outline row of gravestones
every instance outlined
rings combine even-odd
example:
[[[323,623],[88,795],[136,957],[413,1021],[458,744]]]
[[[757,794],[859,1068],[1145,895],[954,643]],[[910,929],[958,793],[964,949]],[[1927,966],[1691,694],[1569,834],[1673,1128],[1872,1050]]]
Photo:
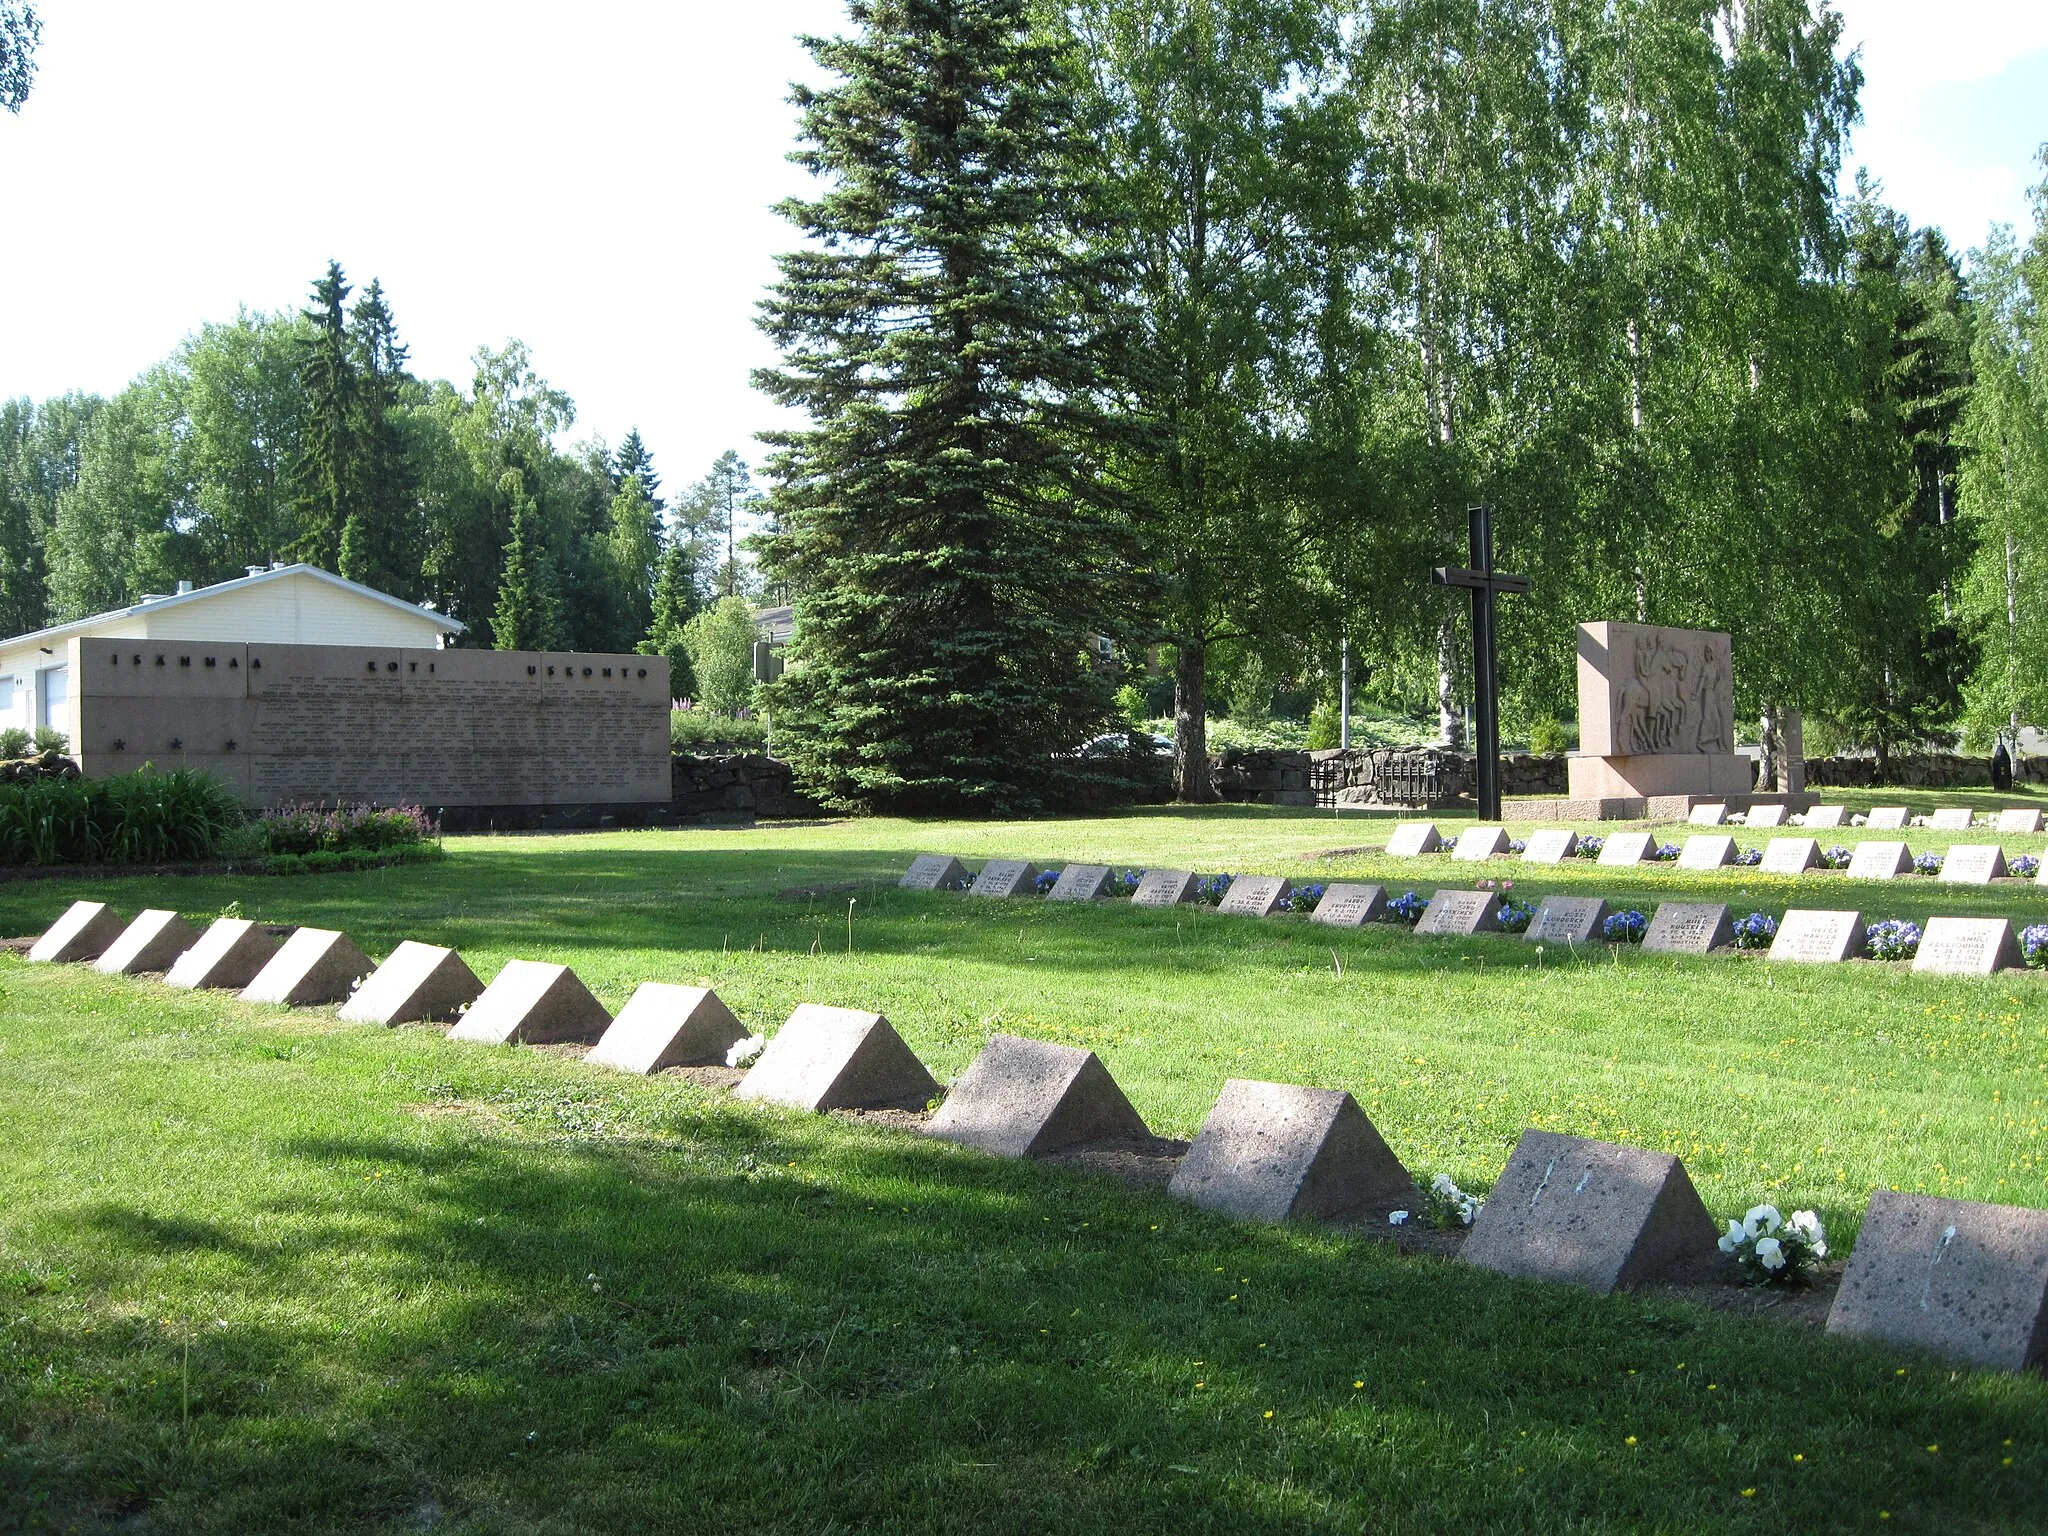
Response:
[[[1950,846],[1943,858],[1939,879],[1954,884],[1985,884],[2007,875],[2007,860],[1999,844]],[[1904,841],[1866,841],[1857,843],[1845,872],[1852,879],[1891,879],[1914,871],[1913,853]],[[1822,868],[1818,840],[1805,837],[1771,838],[1757,867],[1763,874],[1800,875]],[[1675,867],[1690,870],[1714,869],[1736,864],[1737,848],[1732,835],[1706,834],[1689,836],[1681,848]],[[1557,865],[1578,854],[1579,836],[1570,829],[1547,829],[1531,833],[1519,857],[1526,863]],[[1658,843],[1652,833],[1615,833],[1606,838],[1595,863],[1604,866],[1629,866],[1651,861]],[[1512,851],[1504,827],[1480,826],[1463,831],[1452,846],[1450,858],[1480,862]],[[1444,841],[1433,823],[1404,823],[1396,828],[1387,848],[1391,855],[1419,855],[1439,851]],[[2048,862],[2043,862],[2035,877],[2036,884],[2048,884]]]
[[[2033,834],[2043,830],[2044,814],[2040,809],[2014,808],[1996,812],[1985,822],[2000,833]],[[1976,823],[1975,814],[1967,807],[1938,808],[1925,819],[1929,830],[1968,830]],[[1907,828],[1912,817],[1908,807],[1875,807],[1865,815],[1863,825],[1873,830]],[[1797,818],[1797,824],[1813,829],[1844,826],[1847,809],[1838,805],[1813,808]],[[1750,828],[1771,827],[1789,824],[1785,806],[1755,806],[1742,815]],[[1692,825],[1719,826],[1731,820],[1726,804],[1706,804],[1693,807],[1687,819]]]
[[[151,910],[126,925],[101,903],[75,903],[29,952],[31,960],[85,962],[117,975],[166,967],[171,985],[238,988],[245,999],[289,1004],[347,999],[340,1016],[377,1023],[460,1016],[451,1038],[499,1042],[597,1040],[586,1060],[638,1072],[721,1058],[744,1029],[710,990],[644,983],[614,1021],[566,967],[512,960],[487,989],[452,950],[408,941],[376,968],[337,932],[298,927],[285,939],[249,920],[221,918],[199,934],[172,913]],[[998,1033],[947,1093],[882,1015],[807,1003],[798,1007],[735,1089],[736,1096],[815,1111],[925,1105],[944,1094],[926,1134],[999,1156],[1037,1156],[1152,1134],[1098,1057],[1085,1050]],[[2048,1352],[2048,1212],[1878,1190],[1828,1318],[1828,1331],[1921,1346],[1993,1368],[2026,1369]],[[1719,1263],[1717,1228],[1676,1155],[1531,1129],[1523,1134],[1461,1248],[1462,1261],[1503,1274],[1569,1283],[1604,1292]],[[1171,1177],[1169,1194],[1230,1217],[1266,1221],[1351,1219],[1414,1203],[1417,1184],[1348,1091],[1231,1078]]]
[[[2025,965],[2009,919],[1935,916],[1927,921],[1913,963],[1915,970],[1944,974],[1985,975]],[[1841,962],[1867,954],[1866,931],[1861,911],[1792,909],[1784,914],[1767,956],[1774,961]],[[1641,948],[1651,952],[1706,954],[1734,943],[1734,928],[1725,903],[1659,903],[1642,931]],[[1001,898],[1036,889],[1037,869],[1026,861],[991,860],[971,882],[959,861],[938,855],[919,856],[899,883],[902,888],[925,890],[968,888],[969,893]],[[1459,937],[1501,932],[1502,894],[1493,890],[1437,889],[1413,929],[1418,936]],[[1521,936],[1527,941],[1570,946],[1600,939],[1612,910],[1605,898],[1550,895],[1542,897]],[[1340,883],[1328,885],[1309,920],[1329,926],[1356,927],[1388,917],[1388,897],[1382,885]],[[1218,910],[1225,914],[1265,917],[1277,912],[1293,889],[1283,877],[1240,876],[1231,883]],[[1193,899],[1197,876],[1185,871],[1146,871],[1130,901],[1137,905],[1170,906]],[[1107,866],[1068,865],[1047,899],[1089,900],[1108,892],[1110,871]]]

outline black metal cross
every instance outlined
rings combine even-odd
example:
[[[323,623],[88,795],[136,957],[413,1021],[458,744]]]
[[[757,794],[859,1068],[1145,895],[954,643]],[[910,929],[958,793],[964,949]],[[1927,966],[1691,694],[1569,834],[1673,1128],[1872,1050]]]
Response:
[[[1495,595],[1499,593],[1528,593],[1532,584],[1527,578],[1498,573],[1494,570],[1491,507],[1482,503],[1468,508],[1471,568],[1439,567],[1431,573],[1434,584],[1471,589],[1474,645],[1478,816],[1484,821],[1498,821],[1501,816],[1498,763],[1499,751]]]

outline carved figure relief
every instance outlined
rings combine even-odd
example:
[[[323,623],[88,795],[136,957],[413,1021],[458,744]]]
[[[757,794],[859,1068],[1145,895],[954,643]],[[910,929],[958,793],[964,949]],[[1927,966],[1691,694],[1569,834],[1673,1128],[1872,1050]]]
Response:
[[[1648,629],[1636,632],[1627,643],[1624,674],[1613,682],[1615,749],[1624,754],[1726,754],[1734,752],[1730,661],[1726,636],[1710,633]]]

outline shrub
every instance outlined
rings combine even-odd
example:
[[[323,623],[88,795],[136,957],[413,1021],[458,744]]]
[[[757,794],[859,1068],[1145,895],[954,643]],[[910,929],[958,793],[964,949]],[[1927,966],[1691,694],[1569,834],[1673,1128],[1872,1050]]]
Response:
[[[1566,731],[1554,715],[1544,715],[1533,721],[1529,731],[1529,750],[1534,756],[1558,756],[1567,752],[1569,743]]]
[[[1342,741],[1341,722],[1336,704],[1324,700],[1314,707],[1309,717],[1306,739],[1307,750],[1325,750],[1338,748]]]
[[[225,839],[246,817],[233,786],[204,770],[178,770],[160,775],[147,765],[137,772],[101,780],[41,779],[26,783],[0,785],[0,864],[147,863],[215,858]]]
[[[752,752],[765,752],[768,745],[767,725],[760,719],[743,719],[720,716],[707,709],[673,710],[671,716],[671,750],[687,753],[708,745],[739,747]]]
[[[29,731],[20,727],[10,727],[0,730],[0,759],[17,759],[26,755],[32,743],[32,737]]]
[[[420,806],[382,807],[360,804],[330,809],[316,805],[287,806],[265,810],[260,819],[268,851],[273,854],[342,854],[361,851],[370,853],[427,842],[438,836],[438,828]]]
[[[68,738],[66,734],[47,726],[39,726],[34,729],[32,740],[34,751],[38,754],[64,754],[69,752]]]
[[[746,598],[729,595],[692,619],[684,628],[684,643],[690,656],[701,703],[716,713],[735,716],[751,705],[754,692],[753,647],[760,635],[751,604]]]

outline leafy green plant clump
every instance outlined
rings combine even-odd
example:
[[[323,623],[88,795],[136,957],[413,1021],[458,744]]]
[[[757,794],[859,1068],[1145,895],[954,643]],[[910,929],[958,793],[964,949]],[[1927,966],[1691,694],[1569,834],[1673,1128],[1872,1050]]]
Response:
[[[200,860],[215,857],[246,817],[238,796],[228,782],[202,769],[157,773],[147,765],[137,772],[98,780],[50,779],[0,785],[0,864],[146,863]]]
[[[693,753],[706,746],[737,746],[752,752],[765,752],[768,738],[766,723],[757,718],[744,719],[721,716],[707,709],[672,710],[671,719],[671,746],[676,752]]]
[[[288,806],[265,810],[259,819],[266,851],[272,854],[308,855],[377,852],[431,842],[438,837],[439,828],[420,806],[378,807],[366,803],[332,808],[310,805]]]

